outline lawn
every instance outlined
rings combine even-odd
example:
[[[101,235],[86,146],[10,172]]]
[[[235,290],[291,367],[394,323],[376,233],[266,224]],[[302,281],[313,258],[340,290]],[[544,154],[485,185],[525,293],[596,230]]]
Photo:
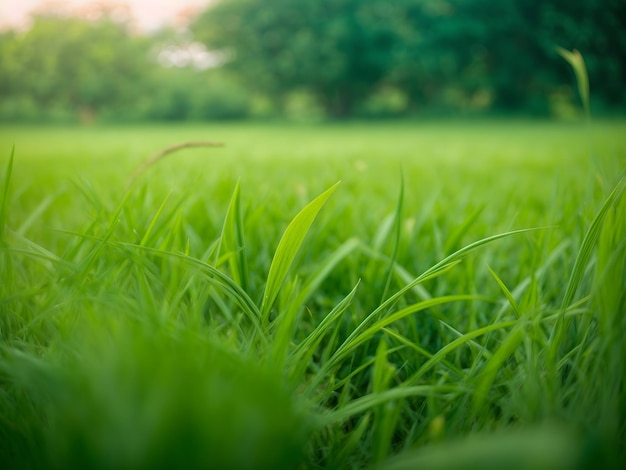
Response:
[[[592,124],[508,121],[444,122],[407,121],[318,124],[233,124],[68,127],[0,126],[0,460],[6,468],[524,468],[617,468],[626,456],[626,343],[626,198],[623,192],[626,163],[626,122],[609,121]],[[225,147],[186,149],[160,160],[133,179],[133,171],[156,152],[174,143],[200,140],[221,141]]]

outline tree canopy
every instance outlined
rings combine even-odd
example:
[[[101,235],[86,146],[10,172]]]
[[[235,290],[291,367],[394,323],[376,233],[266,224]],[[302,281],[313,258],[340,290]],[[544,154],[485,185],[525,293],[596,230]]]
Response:
[[[164,120],[209,119],[315,113],[333,117],[478,113],[510,113],[526,115],[568,117],[580,112],[573,72],[556,51],[557,46],[579,50],[585,59],[591,83],[592,108],[596,112],[622,112],[626,104],[626,36],[622,32],[622,19],[626,17],[626,2],[619,0],[544,0],[511,0],[499,2],[472,0],[221,0],[201,12],[184,31],[165,30],[142,36],[131,30],[128,24],[104,13],[96,21],[46,13],[36,16],[30,30],[0,32],[0,119],[159,119]],[[200,43],[219,60],[210,68],[160,62],[160,49]]]
[[[595,96],[607,103],[626,104],[623,86],[626,76],[626,42],[619,19],[626,17],[626,4],[618,0],[599,2],[592,0],[566,1],[562,0],[494,2],[487,0],[272,0],[224,0],[198,17],[192,28],[197,38],[211,47],[229,51],[233,61],[228,65],[251,86],[274,95],[283,95],[288,91],[306,89],[318,98],[330,115],[346,115],[358,110],[359,103],[386,87],[393,87],[403,92],[415,109],[447,104],[456,107],[508,109],[541,114],[548,113],[548,99],[571,80],[570,72],[554,51],[557,46],[581,50],[587,59],[590,74],[596,79]]]

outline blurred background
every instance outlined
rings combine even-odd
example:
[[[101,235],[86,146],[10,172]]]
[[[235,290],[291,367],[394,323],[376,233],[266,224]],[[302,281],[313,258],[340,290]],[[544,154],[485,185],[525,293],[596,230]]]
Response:
[[[622,116],[626,110],[626,36],[623,32],[626,4],[623,0],[504,0],[282,0],[76,1],[3,0],[0,6],[0,120],[6,122],[119,122],[265,119],[315,120],[356,118],[512,116],[574,120],[583,114],[573,71],[556,51],[557,46],[582,52],[589,74],[591,89],[591,109],[595,116]]]

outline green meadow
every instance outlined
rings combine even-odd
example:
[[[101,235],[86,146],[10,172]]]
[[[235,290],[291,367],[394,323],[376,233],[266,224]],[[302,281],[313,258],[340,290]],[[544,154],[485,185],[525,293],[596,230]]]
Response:
[[[152,469],[156,468],[315,469],[507,468],[512,469],[619,468],[626,456],[626,201],[626,121],[567,123],[492,120],[463,122],[237,123],[67,127],[1,126],[0,131],[0,463],[1,468]],[[215,141],[224,147],[181,149],[136,172],[151,156],[170,145],[192,141]]]

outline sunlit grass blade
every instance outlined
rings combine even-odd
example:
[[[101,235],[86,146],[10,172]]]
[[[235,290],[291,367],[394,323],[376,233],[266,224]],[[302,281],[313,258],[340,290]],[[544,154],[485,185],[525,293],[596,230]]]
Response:
[[[229,266],[233,280],[239,284],[245,292],[248,288],[248,276],[247,255],[245,249],[245,240],[243,222],[240,199],[240,186],[239,181],[235,187],[228,208],[224,222],[221,239],[220,253],[233,253],[229,260]]]
[[[50,206],[58,196],[59,192],[55,194],[51,194],[45,197],[20,225],[16,230],[16,234],[24,235],[28,230],[42,215]]]
[[[498,285],[505,296],[514,313],[517,318],[521,317],[520,309],[513,295],[500,278],[490,266],[488,266],[488,270]]]
[[[586,117],[590,119],[590,91],[588,75],[584,60],[582,54],[577,50],[569,51],[561,47],[557,46],[556,50],[571,66],[575,73],[580,97],[583,104]]]
[[[8,233],[14,240],[24,245],[25,248],[12,247],[6,249],[8,253],[20,254],[29,257],[43,261],[47,269],[51,271],[56,267],[61,266],[70,270],[71,271],[77,271],[79,268],[71,262],[64,259],[58,256],[40,245],[18,233],[9,230]]]
[[[153,230],[164,210],[169,200],[171,195],[171,190],[164,199],[149,224],[145,232],[145,233],[140,242],[140,245],[146,245],[147,241],[149,240]]]
[[[290,223],[286,229],[279,243],[271,263],[260,309],[261,313],[262,323],[266,323],[269,319],[270,311],[275,300],[299,249],[314,220],[324,204],[340,183],[336,183],[312,201],[300,211]]]

